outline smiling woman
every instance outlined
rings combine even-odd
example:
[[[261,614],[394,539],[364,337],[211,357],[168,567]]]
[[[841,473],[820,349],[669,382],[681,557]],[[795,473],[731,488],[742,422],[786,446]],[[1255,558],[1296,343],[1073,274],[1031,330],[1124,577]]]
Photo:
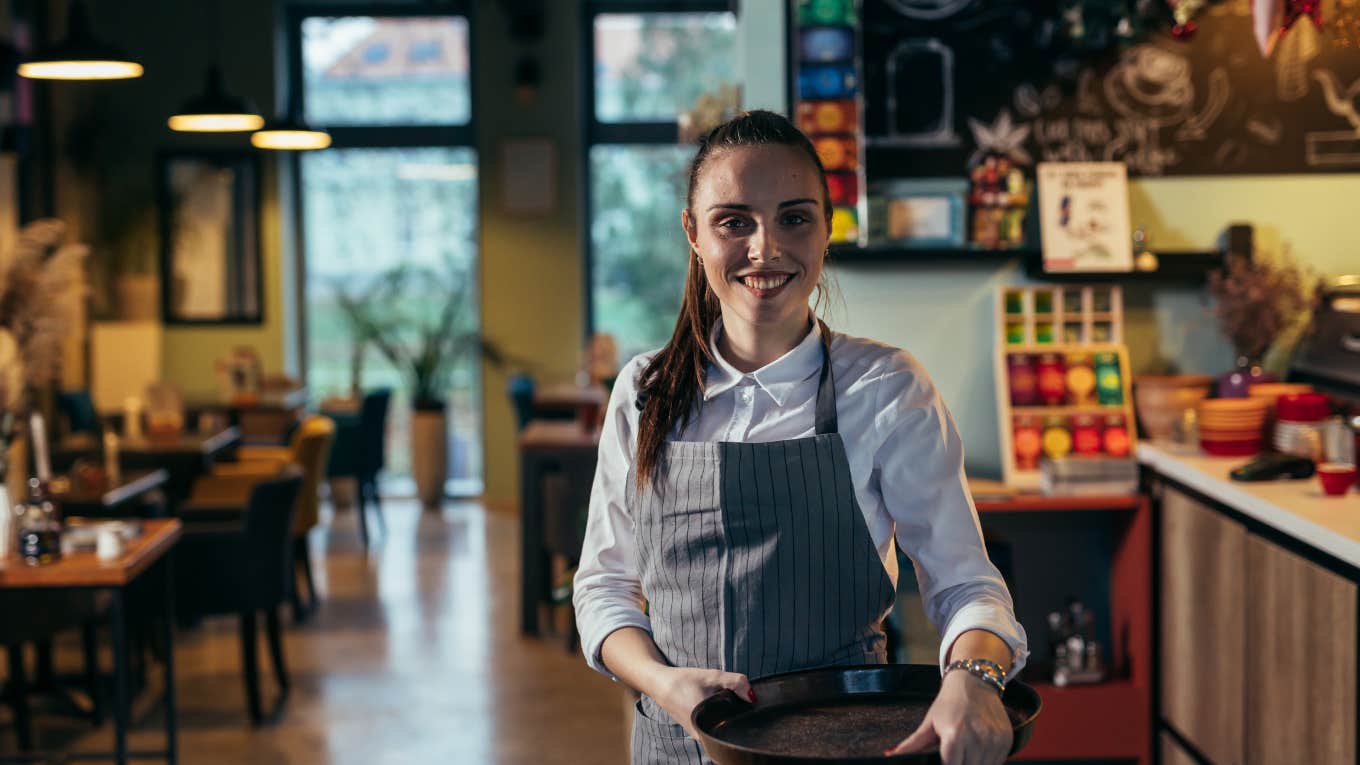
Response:
[[[1013,737],[998,694],[1024,663],[1027,645],[1005,584],[987,557],[963,473],[963,449],[952,419],[924,368],[905,351],[831,331],[808,305],[823,272],[832,214],[823,166],[808,139],[781,115],[757,110],[739,116],[707,133],[690,165],[688,195],[680,219],[691,249],[682,307],[669,343],[657,351],[635,357],[619,374],[606,416],[574,598],[584,651],[590,664],[642,693],[633,721],[633,763],[708,763],[690,717],[697,704],[725,688],[757,704],[752,679],[819,666],[885,663],[883,620],[894,602],[898,546],[915,561],[927,616],[941,629],[944,681],[918,728],[882,731],[900,754],[938,748],[946,763],[1000,763]]]

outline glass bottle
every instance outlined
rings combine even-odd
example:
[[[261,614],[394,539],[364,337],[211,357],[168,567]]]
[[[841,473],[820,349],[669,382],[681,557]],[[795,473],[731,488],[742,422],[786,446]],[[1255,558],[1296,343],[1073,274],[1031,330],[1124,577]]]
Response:
[[[18,553],[28,565],[41,565],[55,562],[61,559],[61,519],[59,509],[51,499],[44,482],[35,477],[29,480],[29,498],[22,508],[18,521]]]

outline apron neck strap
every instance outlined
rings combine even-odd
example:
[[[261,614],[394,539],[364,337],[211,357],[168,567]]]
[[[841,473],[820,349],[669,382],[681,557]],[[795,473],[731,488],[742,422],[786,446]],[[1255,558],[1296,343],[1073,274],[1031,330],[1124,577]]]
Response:
[[[830,351],[830,331],[822,319],[816,318],[820,329],[823,352],[823,362],[819,377],[816,404],[816,434],[821,435],[839,432],[835,396],[835,384]]]

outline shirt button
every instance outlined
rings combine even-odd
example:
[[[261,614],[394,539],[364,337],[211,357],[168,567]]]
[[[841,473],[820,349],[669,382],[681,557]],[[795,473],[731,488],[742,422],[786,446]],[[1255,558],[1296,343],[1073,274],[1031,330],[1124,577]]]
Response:
[[[753,390],[750,388],[744,388],[742,391],[742,399],[748,402],[752,400],[753,394]]]

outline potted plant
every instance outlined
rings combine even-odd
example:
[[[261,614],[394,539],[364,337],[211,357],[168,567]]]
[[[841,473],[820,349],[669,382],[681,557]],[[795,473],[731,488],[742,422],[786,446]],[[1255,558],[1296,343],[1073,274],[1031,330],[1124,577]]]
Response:
[[[1215,301],[1213,312],[1236,352],[1238,368],[1219,376],[1218,395],[1222,397],[1246,397],[1251,384],[1276,379],[1267,367],[1280,366],[1278,359],[1266,359],[1271,350],[1289,344],[1279,342],[1288,338],[1303,325],[1312,307],[1319,283],[1318,278],[1292,258],[1286,250],[1274,258],[1258,251],[1254,257],[1230,253],[1225,258],[1223,268],[1209,273],[1209,290]]]
[[[364,347],[372,345],[406,378],[413,409],[412,430],[412,465],[418,496],[426,507],[437,506],[443,497],[448,465],[447,406],[452,377],[458,363],[478,356],[500,366],[504,361],[503,355],[476,330],[474,305],[468,297],[476,283],[470,270],[448,262],[443,269],[403,265],[381,274],[361,290],[352,292],[341,289],[340,304],[353,333],[352,382],[356,386]]]

